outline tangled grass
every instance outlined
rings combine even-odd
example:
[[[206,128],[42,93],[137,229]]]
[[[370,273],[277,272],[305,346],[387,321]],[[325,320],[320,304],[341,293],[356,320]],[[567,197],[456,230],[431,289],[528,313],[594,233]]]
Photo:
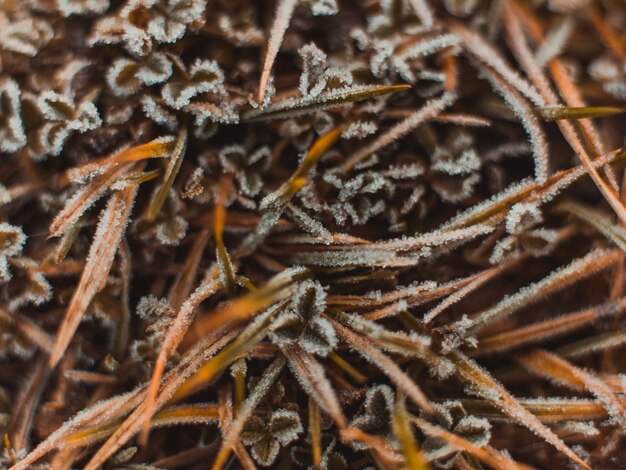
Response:
[[[626,463],[621,444],[626,422],[625,330],[626,200],[625,195],[626,5],[618,0],[0,0],[0,424],[4,437],[0,468],[37,469],[311,468],[315,470],[429,468],[484,469],[622,468]]]

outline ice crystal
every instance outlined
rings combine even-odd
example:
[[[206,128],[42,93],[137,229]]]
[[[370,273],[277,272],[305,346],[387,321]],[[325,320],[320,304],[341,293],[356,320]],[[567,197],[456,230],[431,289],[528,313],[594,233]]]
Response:
[[[18,84],[12,79],[3,77],[0,82],[0,150],[3,152],[15,152],[26,144],[26,135],[21,116],[20,90]]]
[[[389,437],[392,435],[391,420],[394,404],[394,394],[391,388],[385,385],[374,385],[368,389],[363,403],[362,412],[357,415],[352,421],[350,425],[361,429],[369,434],[385,437]],[[356,443],[352,445],[357,449],[362,449],[366,447],[360,443]]]

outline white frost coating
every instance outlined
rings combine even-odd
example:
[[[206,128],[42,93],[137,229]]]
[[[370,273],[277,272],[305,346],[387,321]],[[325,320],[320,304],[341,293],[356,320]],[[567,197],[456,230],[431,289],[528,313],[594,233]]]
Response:
[[[341,167],[345,171],[349,170],[356,164],[370,155],[378,151],[412,131],[425,121],[438,114],[453,103],[456,99],[455,95],[450,93],[446,93],[439,98],[428,102],[421,108],[413,114],[393,127],[370,144],[362,148],[351,156]]]
[[[528,104],[521,95],[504,80],[499,76],[491,71],[486,70],[482,71],[494,89],[500,94],[518,118],[525,130],[530,140],[531,145],[533,149],[533,156],[535,164],[535,177],[539,183],[543,183],[547,179],[549,172],[549,148],[546,137],[539,121]],[[545,106],[545,102],[542,100],[538,106]]]
[[[141,99],[141,104],[144,114],[155,122],[165,127],[171,131],[175,131],[178,126],[178,120],[175,115],[159,103],[152,97],[148,95],[143,95]]]
[[[429,5],[428,0],[409,0],[409,2],[422,23],[425,29],[430,29],[434,26],[435,20],[431,7]]]
[[[460,45],[482,62],[494,70],[509,84],[533,102],[537,106],[545,106],[545,101],[533,85],[524,79],[503,60],[498,52],[478,34],[470,30],[463,27],[454,27],[453,30],[461,39]]]
[[[5,50],[29,56],[35,56],[43,46],[44,47],[54,36],[54,31],[46,21],[38,18],[27,18],[19,20],[10,20],[3,14],[0,18],[0,47]]]
[[[472,320],[473,324],[470,331],[474,331],[485,325],[504,318],[523,306],[527,305],[538,300],[546,287],[559,283],[564,288],[568,283],[561,283],[579,272],[584,268],[589,270],[589,265],[595,260],[607,254],[608,252],[597,248],[581,258],[576,259],[566,266],[556,270],[538,282],[527,285],[514,294],[506,297],[493,307],[483,312],[477,317]]]
[[[599,431],[594,425],[593,421],[586,422],[572,421],[568,421],[562,424],[562,429],[571,433],[580,434],[584,436],[590,437],[599,435]]]
[[[15,256],[21,253],[24,244],[26,240],[26,236],[21,227],[15,226],[5,222],[0,223],[0,256],[4,257]]]
[[[297,412],[280,408],[272,414],[269,425],[272,435],[277,441],[283,445],[286,445],[296,439],[303,430],[301,423],[300,417]]]
[[[541,45],[535,56],[539,65],[544,66],[552,59],[556,57],[561,53],[572,33],[575,25],[571,17],[565,17],[557,26],[548,33],[544,41]]]
[[[304,2],[310,6],[312,14],[316,16],[327,16],[336,14],[339,10],[336,0],[304,0]]]
[[[26,136],[21,117],[20,89],[17,83],[10,78],[3,77],[0,81],[0,99],[3,104],[3,121],[0,127],[0,151],[10,153],[16,152],[27,143]]]
[[[64,16],[68,17],[72,15],[85,15],[102,14],[110,7],[109,0],[57,0],[59,10]]]
[[[542,214],[537,204],[531,203],[519,203],[512,206],[505,219],[505,223],[506,231],[510,234],[518,234],[530,229],[544,220]]]
[[[196,95],[207,92],[222,93],[223,89],[224,76],[222,71],[216,61],[197,59],[195,63],[191,66],[186,78],[174,78],[168,81],[162,88],[161,95],[166,104],[174,109],[179,110],[190,103],[190,102]]]

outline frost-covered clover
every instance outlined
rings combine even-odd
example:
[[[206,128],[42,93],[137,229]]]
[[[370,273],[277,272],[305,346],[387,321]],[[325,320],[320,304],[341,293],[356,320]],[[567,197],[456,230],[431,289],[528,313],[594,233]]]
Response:
[[[142,319],[147,322],[146,333],[146,338],[141,340],[137,340],[132,344],[131,349],[132,354],[135,360],[140,363],[148,362],[153,360],[160,349],[163,338],[169,327],[176,313],[169,303],[166,299],[159,299],[151,295],[141,298],[137,306],[137,315]]]
[[[620,100],[626,100],[626,63],[621,63],[616,59],[608,55],[604,55],[594,60],[589,67],[589,75],[593,78],[601,83],[605,92]]]
[[[447,401],[440,404],[434,404],[436,425],[437,424],[459,436],[469,441],[477,447],[483,447],[487,445],[491,437],[491,425],[487,419],[483,418],[479,418],[468,414],[460,401]],[[423,451],[429,456],[429,460],[437,460],[439,465],[444,468],[451,468],[454,460],[458,452],[457,448],[440,439],[432,437],[427,437],[422,446]]]
[[[272,326],[270,337],[275,344],[282,345],[296,343],[310,353],[325,356],[334,349],[337,344],[336,334],[330,322],[320,316],[326,308],[326,293],[318,281],[306,280],[299,284],[292,296],[290,304],[285,311],[281,313]]]
[[[37,148],[45,149],[43,152],[57,157],[61,152],[67,139],[74,133],[81,134],[100,127],[102,121],[95,105],[90,101],[86,99],[76,104],[70,96],[49,90],[44,92],[38,97],[37,104],[38,110],[42,114],[44,121],[37,134],[38,139]]]
[[[524,251],[536,257],[542,256],[550,252],[557,238],[557,232],[554,230],[543,228],[537,226],[543,222],[541,210],[538,206],[532,203],[518,203],[513,206],[509,212],[505,220],[505,225],[508,236],[499,241],[494,248],[489,261],[493,264],[497,264],[510,259],[518,255]]]
[[[91,44],[123,44],[127,51],[137,56],[147,55],[153,50],[154,42],[161,43],[174,43],[183,37],[187,29],[194,23],[202,23],[203,15],[206,8],[206,0],[128,0],[116,14],[106,16],[97,22],[92,32],[90,40]]]
[[[173,66],[173,73],[162,88],[160,98],[146,94],[141,98],[142,108],[147,117],[171,130],[178,129],[181,115],[188,114],[194,119],[194,134],[199,138],[208,138],[215,130],[214,123],[234,123],[238,121],[238,115],[228,102],[227,93],[224,87],[224,75],[216,61],[197,59],[190,67],[186,67],[184,63],[173,56],[169,56]]]
[[[39,270],[40,264],[31,259],[21,256],[26,237],[21,228],[7,223],[0,223],[0,289],[2,300],[9,309],[14,311],[27,304],[39,305],[51,298],[52,290],[50,285]]]
[[[165,82],[172,75],[173,69],[172,60],[165,54],[156,52],[138,60],[123,57],[116,60],[109,68],[106,75],[106,80],[109,88],[117,97],[124,97],[134,95],[144,86],[149,86]]]
[[[246,446],[250,446],[253,458],[262,466],[269,466],[273,464],[280,450],[281,445],[285,446],[295,440],[303,430],[299,414],[294,411],[283,409],[279,409],[271,413],[267,421],[257,416],[253,416],[246,422],[240,435],[241,442]]]
[[[91,15],[104,13],[109,8],[110,4],[109,0],[57,0],[59,9],[64,16],[79,15]]]
[[[394,404],[394,393],[390,387],[386,385],[374,385],[367,391],[363,405],[363,410],[351,421],[350,426],[358,428],[369,434],[382,437],[391,441],[396,441],[392,429],[392,420]],[[355,442],[351,444],[356,450],[361,450],[367,447],[364,443]]]
[[[321,446],[323,450],[320,463],[320,470],[347,470],[347,465],[346,459],[338,452],[335,449],[337,441],[331,434],[323,433],[321,436]],[[312,457],[310,441],[310,436],[305,441],[307,445],[303,446],[294,446],[291,450],[291,457],[293,462],[297,467],[304,468],[311,468]]]
[[[446,144],[438,144],[432,156],[432,163],[430,168],[431,186],[445,202],[460,202],[472,194],[475,186],[480,180],[481,161],[474,148],[474,136],[463,131],[458,131],[451,134],[446,140]]]
[[[12,79],[3,77],[0,81],[0,151],[5,152],[15,152],[25,145],[27,141],[25,132],[21,116],[20,91],[18,84]]]
[[[222,148],[218,155],[219,160],[225,172],[234,174],[240,190],[245,196],[253,197],[259,194],[263,186],[262,173],[266,171],[270,163],[271,150],[268,146],[263,146],[254,151],[249,151],[243,145],[234,144]]]

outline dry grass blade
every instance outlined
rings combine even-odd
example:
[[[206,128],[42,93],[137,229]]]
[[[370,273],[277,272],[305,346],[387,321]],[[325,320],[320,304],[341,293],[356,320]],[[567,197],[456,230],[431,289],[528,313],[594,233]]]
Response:
[[[558,209],[565,211],[572,214],[581,220],[587,223],[595,228],[626,253],[626,230],[620,225],[613,224],[609,218],[598,213],[598,211],[588,208],[583,205],[569,202],[559,204]]]
[[[170,372],[162,383],[155,407],[157,409],[167,403],[186,380],[204,363],[236,336],[238,330],[222,330],[200,342],[176,368]],[[85,467],[85,470],[96,470],[113,454],[139,431],[145,417],[146,408],[145,403],[139,403],[134,410],[120,425],[104,444],[92,457]],[[20,470],[16,468],[12,470]]]
[[[313,470],[320,470],[322,455],[321,430],[321,420],[320,409],[315,399],[309,397],[308,402],[308,412],[309,430],[308,428],[311,444],[311,457]]]
[[[519,398],[517,401],[527,410],[538,418],[542,423],[556,423],[569,420],[578,421],[601,420],[607,418],[608,414],[602,404],[598,401],[578,399],[572,399],[551,397],[547,399],[529,399]],[[465,409],[469,412],[477,416],[485,417],[492,421],[507,421],[510,419],[500,409],[487,401],[479,400],[471,400],[465,399],[461,401]]]
[[[522,464],[515,462],[505,455],[488,446],[484,447],[479,447],[467,440],[457,435],[429,422],[417,417],[411,416],[410,419],[419,427],[421,431],[430,436],[437,438],[442,439],[451,445],[470,454],[491,467],[499,469],[514,470],[514,469],[525,470],[532,468]]]
[[[533,303],[551,293],[556,292],[571,284],[594,274],[598,271],[607,268],[617,261],[619,252],[615,251],[594,250],[583,257],[575,260],[567,266],[555,270],[551,274],[539,281],[524,287],[515,294],[505,298],[496,305],[472,318],[472,324],[468,331],[473,333],[513,313],[523,307]]]
[[[137,191],[136,185],[112,194],[106,207],[103,211],[97,228],[94,237],[80,281],[72,297],[62,324],[57,333],[56,340],[48,362],[50,367],[54,368],[59,361],[70,342],[80,322],[83,315],[97,292],[103,288],[128,221]]]
[[[342,429],[347,427],[347,423],[337,397],[321,366],[310,353],[304,351],[300,346],[288,345],[281,349],[288,360],[289,367],[306,392],[309,394],[310,398],[315,400],[319,406],[331,416],[339,428]]]
[[[584,468],[590,470],[590,466],[582,460],[552,431],[547,427],[534,415],[527,410],[508,392],[474,362],[460,353],[451,353],[450,358],[456,367],[456,375],[465,383],[471,387],[472,393],[494,404],[515,421],[531,430],[535,434],[554,446],[558,450],[569,457],[572,461],[580,465]]]
[[[333,320],[332,323],[338,334],[353,349],[366,360],[374,365],[387,375],[392,382],[418,405],[421,409],[430,414],[435,412],[434,408],[420,388],[401,370],[395,362],[375,347],[371,345],[369,341],[363,338],[340,323]]]
[[[365,146],[353,154],[343,163],[339,167],[343,172],[347,172],[364,159],[374,153],[406,135],[431,118],[435,117],[439,114],[446,108],[450,106],[455,102],[457,97],[452,93],[444,93],[441,97],[432,100],[428,102],[421,108],[405,119],[390,129],[371,143]]]
[[[179,171],[183,161],[187,145],[187,141],[188,135],[187,126],[184,122],[179,129],[175,145],[172,151],[162,184],[159,186],[150,202],[146,214],[147,221],[153,221],[156,217],[161,208],[165,202],[176,177]]]
[[[626,112],[626,109],[615,107],[572,107],[556,106],[554,107],[547,107],[535,108],[535,112],[537,116],[546,121],[566,120],[575,120],[587,118],[592,118],[612,116]]]
[[[581,164],[568,170],[564,170],[553,175],[543,184],[528,181],[524,181],[512,185],[507,189],[481,204],[475,206],[453,218],[433,233],[437,233],[448,230],[452,230],[477,224],[493,218],[502,220],[510,208],[517,203],[529,200],[545,202],[552,200],[555,196],[587,174],[585,166]],[[626,152],[620,149],[603,155],[592,162],[595,169],[600,168],[607,164],[622,162],[626,157]]]
[[[585,355],[602,351],[612,348],[616,348],[626,344],[626,333],[622,331],[616,331],[597,335],[574,342],[560,347],[555,350],[555,353],[564,358],[577,358]]]
[[[201,284],[194,292],[181,306],[175,318],[164,337],[161,347],[154,365],[154,368],[148,389],[146,402],[147,406],[146,419],[142,428],[142,434],[139,439],[146,441],[150,425],[150,418],[154,412],[154,406],[160,382],[162,378],[168,359],[174,352],[182,340],[188,329],[193,319],[194,312],[198,305],[216,292],[222,285],[221,281],[217,279],[216,270],[211,270]]]
[[[412,432],[408,414],[404,402],[404,398],[400,393],[396,400],[392,421],[394,433],[399,441],[404,454],[406,463],[408,468],[414,470],[427,470],[429,467],[424,456],[420,450]]]
[[[292,16],[298,0],[280,0],[276,9],[274,21],[270,31],[269,40],[265,53],[265,57],[259,85],[259,90],[257,98],[258,103],[263,103],[272,67],[284,35]]]
[[[480,339],[478,347],[471,355],[483,355],[539,342],[575,331],[601,318],[621,314],[626,308],[626,297],[616,301],[611,301],[600,305],[533,324]]]
[[[272,384],[276,381],[286,362],[283,357],[278,357],[263,373],[259,381],[250,393],[248,397],[236,410],[236,417],[231,422],[225,435],[220,449],[213,463],[212,470],[221,470],[225,464],[231,450],[239,439],[239,436],[246,422],[258,405],[260,401],[268,392]]]
[[[586,389],[597,397],[599,401],[603,404],[610,415],[618,420],[622,424],[625,417],[625,409],[621,399],[617,397],[605,383],[600,379],[592,374],[545,350],[536,349],[517,358],[518,362],[524,367],[530,371],[541,375],[559,384],[574,388],[575,390]]]
[[[193,327],[192,333],[195,338],[201,338],[212,332],[217,328],[227,324],[239,323],[251,318],[260,311],[286,298],[294,288],[295,283],[310,276],[309,272],[304,269],[295,269],[288,273],[283,273],[276,276],[264,286],[253,292],[249,293],[218,308],[214,311],[197,319]]]
[[[409,85],[400,84],[396,85],[356,85],[348,87],[335,89],[324,92],[313,99],[289,98],[271,105],[266,108],[251,111],[243,115],[243,122],[253,122],[274,120],[278,119],[293,118],[325,110],[340,107],[351,103],[406,90],[412,87]]]

